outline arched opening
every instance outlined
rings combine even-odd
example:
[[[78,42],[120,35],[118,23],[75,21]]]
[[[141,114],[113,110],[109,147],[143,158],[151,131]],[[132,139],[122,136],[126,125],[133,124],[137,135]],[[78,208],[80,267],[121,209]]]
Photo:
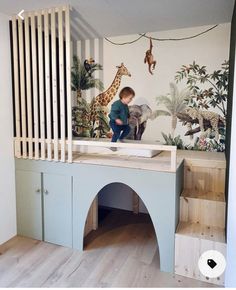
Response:
[[[131,187],[126,184],[118,182],[114,182],[106,185],[99,191],[93,201],[87,214],[87,218],[84,228],[84,250],[105,249],[111,252],[111,257],[113,250],[120,253],[120,259],[127,259],[126,255],[143,262],[159,268],[160,266],[159,250],[157,236],[150,214],[141,198]]]

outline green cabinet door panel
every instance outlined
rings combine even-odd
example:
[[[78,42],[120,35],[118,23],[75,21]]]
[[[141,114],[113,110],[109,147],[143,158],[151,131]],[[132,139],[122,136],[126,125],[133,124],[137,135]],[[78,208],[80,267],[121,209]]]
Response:
[[[71,176],[59,175],[47,173],[43,173],[43,195],[44,229],[44,240],[49,242],[64,246],[72,247],[72,180]]]
[[[37,172],[26,171],[16,170],[16,191],[17,213],[17,233],[20,235],[30,237],[35,239],[42,240],[42,205],[41,182],[41,173]]]

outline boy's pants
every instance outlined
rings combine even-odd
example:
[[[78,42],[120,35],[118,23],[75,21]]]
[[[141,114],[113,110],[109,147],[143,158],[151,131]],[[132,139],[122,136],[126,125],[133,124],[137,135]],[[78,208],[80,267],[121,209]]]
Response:
[[[130,130],[130,126],[128,124],[126,125],[117,125],[115,121],[110,121],[110,123],[109,123],[112,130],[113,130],[113,134],[111,142],[115,142],[119,139],[122,140],[129,134]]]

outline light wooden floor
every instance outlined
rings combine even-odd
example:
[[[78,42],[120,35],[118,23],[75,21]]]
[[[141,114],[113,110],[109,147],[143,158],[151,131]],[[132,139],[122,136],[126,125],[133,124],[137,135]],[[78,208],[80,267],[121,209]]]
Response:
[[[103,219],[98,230],[90,234],[86,240],[85,251],[82,253],[78,251],[59,246],[22,237],[15,237],[0,247],[0,287],[214,287],[213,285],[159,271],[159,256],[153,228],[147,215],[141,214],[136,216],[125,211],[120,211],[116,210],[109,213]]]

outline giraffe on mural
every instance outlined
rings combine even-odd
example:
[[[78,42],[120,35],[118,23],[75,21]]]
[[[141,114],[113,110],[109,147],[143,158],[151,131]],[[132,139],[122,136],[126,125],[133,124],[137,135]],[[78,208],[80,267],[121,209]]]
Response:
[[[93,127],[94,128],[95,127],[95,123],[98,122],[99,124],[99,121],[97,117],[97,111],[96,111],[99,106],[105,109],[106,107],[111,101],[115,96],[120,86],[122,76],[126,75],[130,77],[131,75],[127,68],[125,67],[123,63],[120,64],[122,65],[118,66],[117,65],[118,70],[112,83],[109,88],[105,91],[101,93],[92,100],[90,107],[90,120]],[[97,130],[97,133],[95,137],[99,137],[99,133]],[[100,125],[98,124],[97,128]]]

